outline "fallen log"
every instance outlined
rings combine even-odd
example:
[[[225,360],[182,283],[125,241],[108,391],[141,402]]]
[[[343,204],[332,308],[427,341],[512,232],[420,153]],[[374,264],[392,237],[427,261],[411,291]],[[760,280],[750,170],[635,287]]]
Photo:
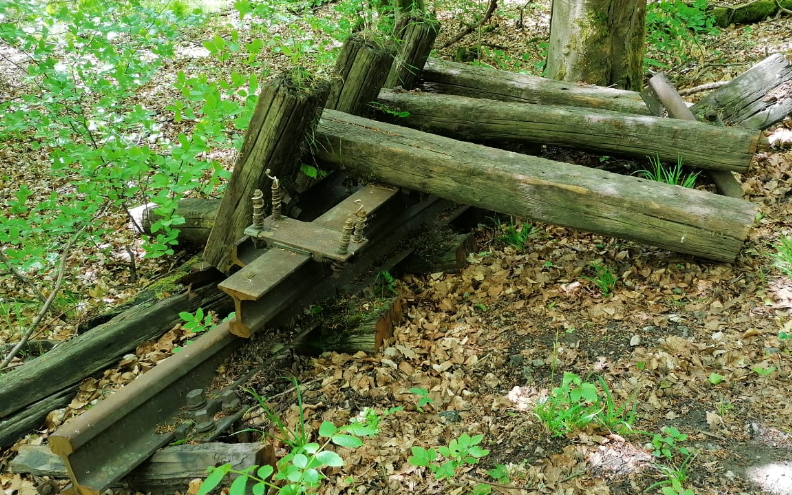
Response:
[[[638,242],[718,261],[731,262],[736,258],[755,218],[757,206],[746,201],[713,195],[706,192],[652,182],[637,177],[614,174],[598,170],[490,148],[337,112],[326,109],[317,129],[316,138],[320,144],[316,149],[315,158],[330,166],[342,168],[366,177],[375,177],[388,183],[432,194],[454,201],[524,218]]]
[[[185,198],[180,200],[174,214],[185,219],[185,223],[178,226],[179,232],[178,238],[180,242],[187,242],[197,244],[204,244],[214,224],[221,201],[220,199]],[[139,224],[145,233],[151,234],[151,225],[161,218],[154,207],[140,207]]]
[[[70,403],[77,389],[76,384],[41,399],[29,405],[24,409],[16,411],[4,417],[0,422],[0,449],[10,446],[19,439],[23,437],[31,431],[41,425],[49,412],[64,407]]]
[[[743,171],[747,169],[761,140],[761,134],[757,131],[712,126],[702,123],[632,115],[610,111],[561,106],[537,105],[415,92],[398,92],[382,90],[377,100],[389,111],[409,112],[408,117],[390,118],[388,113],[381,112],[382,117],[392,122],[457,139],[484,142],[508,142],[552,144],[632,157],[645,160],[647,156],[658,156],[661,160],[675,162],[681,158],[686,165],[706,169]]]
[[[130,488],[138,492],[156,494],[169,494],[186,491],[189,483],[192,479],[205,477],[207,467],[231,463],[234,470],[242,470],[255,465],[260,466],[268,462],[267,450],[272,448],[260,443],[243,443],[233,444],[214,442],[199,444],[168,446],[154,453],[151,458],[136,468],[113,487]],[[68,478],[68,472],[61,458],[55,454],[46,446],[34,446],[26,445],[20,447],[18,454],[10,463],[11,472],[18,474],[29,474],[59,478]],[[229,479],[235,479],[238,475],[232,475]]]
[[[792,10],[792,0],[756,0],[737,5],[716,5],[711,7],[710,11],[715,19],[716,25],[722,28],[726,28],[732,24],[744,24],[758,22],[776,14],[783,9]]]
[[[718,125],[735,126],[752,129],[765,129],[781,121],[792,112],[792,66],[784,55],[775,53],[703,98],[690,109],[697,120],[713,122]]]
[[[637,92],[596,86],[559,81],[533,76],[451,62],[429,57],[423,71],[423,81],[420,87],[424,92],[441,93],[493,100],[552,105],[572,106],[614,111],[639,115],[651,115]]]
[[[124,355],[142,343],[158,338],[180,321],[179,312],[194,312],[198,307],[224,314],[233,310],[233,304],[230,298],[213,285],[162,300],[133,307],[107,322],[56,347],[44,355],[4,375],[0,385],[0,418],[5,418],[39,401],[70,387],[86,377],[111,365]]]

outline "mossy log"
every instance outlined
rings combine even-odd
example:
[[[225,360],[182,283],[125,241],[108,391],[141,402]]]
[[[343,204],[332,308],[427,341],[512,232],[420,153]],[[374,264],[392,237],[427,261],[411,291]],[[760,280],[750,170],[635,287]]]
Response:
[[[252,224],[252,205],[251,198],[256,188],[263,191],[267,208],[271,205],[271,190],[272,180],[267,176],[266,171],[279,180],[283,196],[292,189],[300,158],[306,148],[307,138],[318,118],[329,93],[329,85],[323,81],[313,80],[298,67],[294,72],[280,76],[264,86],[244,138],[243,148],[235,165],[218,211],[217,218],[211,230],[204,253],[204,259],[223,272],[228,272],[232,265],[231,248],[243,235],[244,229]]]
[[[551,105],[571,106],[607,110],[640,115],[651,115],[637,92],[596,86],[558,81],[539,77],[446,61],[429,57],[423,71],[421,89],[426,92],[441,93],[494,100]]]
[[[783,8],[788,10],[792,10],[792,0],[758,0],[738,5],[716,5],[711,7],[710,12],[715,19],[716,25],[722,28],[725,28],[732,24],[747,24],[762,21],[771,16],[775,15]]]
[[[325,110],[315,135],[319,144],[314,157],[329,166],[344,168],[348,172],[431,194],[453,201],[523,218],[634,241],[718,261],[733,262],[741,248],[756,217],[757,205],[742,200],[713,195],[707,192],[670,185],[486,147],[333,111]]]
[[[509,142],[550,144],[625,156],[646,160],[647,156],[657,156],[664,161],[676,162],[681,158],[686,165],[702,168],[743,171],[747,169],[760,142],[760,132],[734,128],[716,127],[701,123],[625,114],[610,111],[560,106],[537,105],[415,92],[397,92],[383,90],[377,100],[389,109],[410,112],[407,117],[388,119],[395,123],[457,139],[490,143]]]
[[[425,13],[420,16],[411,18],[411,22],[406,22],[404,26],[397,32],[397,36],[400,40],[399,48],[384,85],[385,88],[394,88],[398,86],[407,90],[414,89],[420,78],[421,72],[432,49],[440,29],[440,23],[434,18],[428,18]]]
[[[316,329],[308,334],[297,346],[301,353],[318,353],[332,351],[353,354],[357,352],[376,353],[382,346],[384,341],[392,336],[394,327],[400,323],[403,317],[403,301],[397,297],[378,298],[370,298],[345,300],[325,308]],[[383,287],[382,291],[389,291],[388,287]]]
[[[326,108],[357,115],[363,114],[367,111],[369,103],[375,100],[378,93],[385,83],[394,60],[394,48],[388,44],[383,44],[380,35],[367,31],[361,31],[350,36],[345,42],[336,62],[334,78],[326,105]]]

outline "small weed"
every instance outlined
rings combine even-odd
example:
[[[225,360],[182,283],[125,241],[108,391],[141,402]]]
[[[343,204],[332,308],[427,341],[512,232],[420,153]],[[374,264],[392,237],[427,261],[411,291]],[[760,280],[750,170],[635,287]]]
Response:
[[[606,383],[602,377],[598,377],[598,382],[603,392],[600,394],[595,383],[584,382],[581,377],[573,373],[565,372],[561,384],[552,390],[549,396],[539,403],[534,411],[537,416],[547,427],[553,436],[562,436],[572,431],[582,429],[591,424],[598,424],[610,431],[621,433],[628,433],[635,419],[635,407],[627,408],[634,399],[627,401],[622,407],[617,407],[609,390]]]
[[[792,278],[792,236],[786,236],[772,246],[778,251],[770,256],[775,259],[774,266],[777,268],[784,274],[790,278]]]
[[[731,411],[734,409],[734,405],[731,403],[722,399],[716,404],[716,407],[719,415],[723,417],[727,415]]]
[[[476,435],[472,437],[463,433],[458,439],[452,439],[448,446],[442,446],[436,449],[432,448],[426,449],[416,446],[412,446],[412,456],[407,459],[410,464],[417,467],[427,467],[434,475],[437,480],[453,479],[458,468],[477,464],[481,458],[489,454],[488,450],[481,448],[479,445],[483,439],[483,435]],[[473,488],[473,492],[482,495],[490,494],[491,486],[482,483]],[[441,462],[440,457],[445,458],[445,462]]]
[[[675,427],[665,427],[662,434],[653,435],[651,443],[653,450],[653,454],[656,459],[664,461],[664,464],[655,464],[656,469],[666,478],[646,488],[645,493],[660,487],[663,495],[694,495],[694,491],[684,488],[684,483],[688,477],[688,467],[694,456],[688,449],[680,444],[687,439],[687,435],[681,433]]]
[[[375,282],[380,282],[382,288],[380,297],[385,297],[387,292],[393,295],[398,295],[398,291],[396,288],[396,281],[392,275],[387,271],[381,271],[377,276]]]
[[[523,251],[528,240],[535,232],[530,224],[524,224],[520,225],[516,224],[512,216],[509,223],[503,223],[496,219],[495,221],[499,234],[497,238],[501,244],[514,247],[518,251]]]
[[[371,409],[364,410],[360,417],[346,425],[339,427],[328,421],[322,422],[316,434],[322,442],[310,442],[311,433],[305,429],[304,405],[299,385],[296,380],[292,379],[297,391],[299,417],[296,425],[292,430],[267,404],[266,400],[253,391],[249,391],[280,434],[273,436],[288,447],[288,453],[277,462],[276,469],[269,465],[259,466],[252,466],[243,470],[235,470],[230,463],[208,469],[209,475],[199,488],[197,495],[206,495],[216,488],[227,474],[239,474],[230,487],[230,495],[245,495],[248,481],[253,481],[252,494],[262,494],[272,490],[277,493],[292,495],[314,492],[326,477],[323,473],[324,468],[341,468],[344,464],[344,460],[339,454],[326,448],[331,444],[348,449],[358,448],[363,445],[362,437],[376,436],[379,432],[378,426],[381,417]],[[385,417],[398,409],[392,409],[385,412]]]
[[[478,304],[474,304],[474,308],[475,308],[483,312],[486,312],[488,309],[486,305],[482,303],[476,303]]]
[[[313,166],[305,164],[300,164],[300,171],[308,177],[312,179],[320,179],[324,178],[327,174],[327,172],[319,169]]]
[[[588,280],[594,283],[600,291],[603,297],[607,297],[611,294],[615,287],[617,279],[611,270],[608,267],[592,261],[591,266],[595,272],[596,277],[582,277],[586,280]]]
[[[721,375],[716,373],[711,373],[709,376],[708,381],[713,385],[717,385],[722,382],[723,378],[725,378]]]
[[[757,375],[764,377],[766,377],[770,375],[776,371],[776,368],[772,366],[767,367],[755,366],[751,368]]]
[[[218,325],[216,324],[212,324],[212,314],[206,314],[205,316],[202,308],[198,308],[194,314],[187,312],[180,312],[179,317],[184,321],[183,328],[192,333],[200,333],[212,330]],[[221,321],[225,322],[235,318],[235,312],[232,312]],[[174,347],[173,352],[179,352],[183,347]],[[184,343],[187,345],[191,344],[193,340],[191,339]]]
[[[376,110],[398,118],[406,118],[410,116],[410,111],[399,111],[391,109],[389,106],[380,102],[372,101],[368,105]]]
[[[660,182],[672,185],[676,185],[687,188],[693,188],[700,172],[689,173],[687,174],[683,173],[683,163],[681,157],[678,160],[676,165],[672,167],[666,167],[661,163],[658,154],[653,157],[648,157],[653,170],[642,170],[635,172],[648,180]]]
[[[416,405],[416,410],[422,413],[425,413],[423,406],[434,403],[432,399],[428,397],[429,393],[428,390],[421,388],[412,388],[408,391],[420,397]]]

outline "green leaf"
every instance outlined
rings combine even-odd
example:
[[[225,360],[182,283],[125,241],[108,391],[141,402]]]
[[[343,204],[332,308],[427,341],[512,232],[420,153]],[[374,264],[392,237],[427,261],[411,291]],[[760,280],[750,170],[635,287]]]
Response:
[[[262,479],[266,480],[267,479],[272,475],[274,471],[273,467],[267,464],[260,467],[257,472],[257,476]]]
[[[358,436],[374,436],[379,433],[378,429],[367,425],[364,423],[351,423],[340,428],[341,431],[352,434]]]
[[[317,454],[316,458],[321,461],[323,465],[334,467],[342,467],[344,464],[343,460],[337,453],[329,451],[324,451]]]
[[[222,480],[231,469],[232,465],[229,463],[218,467],[209,469],[210,473],[201,485],[196,495],[206,495],[212,491]]]
[[[308,459],[305,455],[301,454],[296,454],[292,460],[292,464],[297,467],[301,469],[305,468],[308,464]]]
[[[319,435],[322,437],[330,437],[335,434],[338,430],[334,424],[330,422],[324,421],[321,425],[319,429]]]
[[[709,376],[709,382],[713,385],[715,385],[720,384],[724,377],[722,375],[715,373],[711,373]]]
[[[230,495],[245,495],[247,480],[248,480],[247,476],[242,475],[244,476],[240,476],[233,481],[230,487]]]
[[[331,441],[335,444],[343,447],[352,448],[357,448],[363,445],[363,441],[359,438],[355,436],[340,434],[336,434],[331,437]]]

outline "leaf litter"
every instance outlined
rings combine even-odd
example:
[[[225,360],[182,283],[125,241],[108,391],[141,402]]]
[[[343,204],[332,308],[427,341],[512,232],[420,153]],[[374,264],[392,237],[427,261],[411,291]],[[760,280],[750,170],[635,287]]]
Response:
[[[499,244],[491,226],[478,230],[480,250],[460,274],[407,275],[398,282],[401,295],[408,303],[405,320],[379,355],[333,353],[277,361],[247,384],[268,398],[287,424],[297,425],[296,393],[281,376],[295,376],[302,385],[305,419],[313,432],[323,420],[343,424],[369,406],[380,412],[399,405],[404,409],[382,419],[380,434],[354,450],[336,448],[346,465],[325,472],[329,479],[320,493],[465,493],[487,478],[485,470],[501,464],[508,468],[510,484],[491,484],[497,493],[638,493],[659,479],[649,436],[671,425],[689,436],[685,443],[696,452],[688,485],[700,493],[792,493],[789,482],[792,454],[792,365],[788,343],[778,337],[792,327],[792,282],[773,268],[772,244],[791,232],[792,153],[783,144],[792,122],[788,121],[773,131],[780,146],[757,157],[750,172],[738,176],[748,199],[761,205],[761,218],[734,265],[709,263],[650,247],[547,225],[532,225],[537,232],[521,250]],[[548,395],[565,371],[587,378],[602,376],[618,404],[635,397],[638,417],[631,435],[591,427],[554,438],[532,411]],[[771,49],[789,52],[789,18],[780,17],[755,25],[751,34],[732,26],[710,42],[734,61],[708,62],[671,71],[679,88],[736,76]],[[149,369],[191,337],[179,325],[157,341],[143,345],[101,376],[84,380],[70,406],[49,414],[43,429],[20,443],[39,444],[58,426]],[[411,447],[437,448],[464,434],[484,436],[483,446],[491,451],[478,465],[463,468],[452,483],[436,481],[427,470],[407,463]],[[91,304],[104,305],[107,298],[128,298],[142,282],[120,286],[125,270],[97,266],[95,278],[72,280],[72,291],[91,294]],[[14,144],[0,151],[7,162],[33,163],[34,167],[21,167],[13,179],[35,184],[36,164],[47,159]],[[225,368],[224,380],[231,381],[245,369],[262,364],[256,348],[269,346],[277,335],[258,339]],[[510,48],[515,43],[514,18],[496,15],[493,21],[498,27],[487,39]],[[592,262],[609,268],[618,280],[607,298],[590,279]],[[4,494],[33,493],[30,480],[0,474]],[[273,426],[253,410],[246,417],[247,426],[267,430]],[[418,397],[411,389],[426,389],[429,402],[417,410]],[[168,268],[160,262],[148,261],[146,276]],[[51,327],[64,338],[72,333],[69,324]],[[168,93],[152,90],[151,98],[160,98],[163,113]],[[546,36],[546,19],[534,26],[539,36]],[[12,280],[12,292],[33,297]],[[763,466],[781,466],[781,475],[761,470]],[[775,370],[765,376],[755,370]],[[712,384],[713,373],[722,379]]]

